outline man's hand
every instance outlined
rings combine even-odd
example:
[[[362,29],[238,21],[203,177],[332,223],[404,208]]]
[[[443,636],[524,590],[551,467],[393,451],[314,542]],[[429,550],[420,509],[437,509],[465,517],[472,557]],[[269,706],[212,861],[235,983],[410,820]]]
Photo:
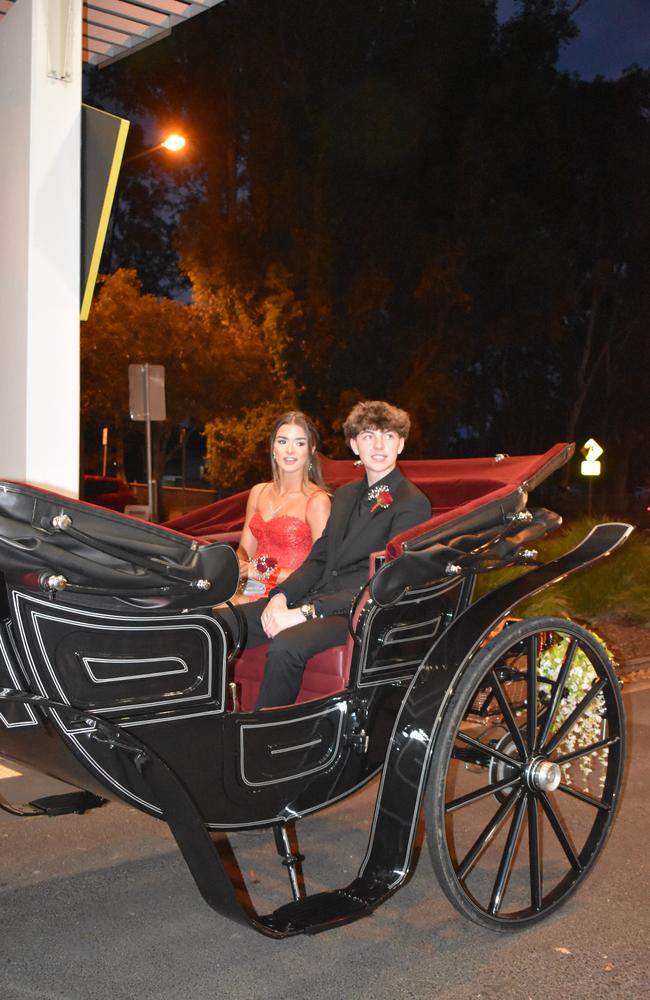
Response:
[[[261,624],[265,633],[269,638],[273,638],[279,633],[285,629],[306,621],[300,609],[288,609],[285,595],[280,593],[271,598],[261,616]]]

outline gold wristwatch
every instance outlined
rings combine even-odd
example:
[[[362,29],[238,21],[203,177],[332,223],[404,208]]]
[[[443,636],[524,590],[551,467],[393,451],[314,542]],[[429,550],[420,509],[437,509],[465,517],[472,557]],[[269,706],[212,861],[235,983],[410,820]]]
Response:
[[[306,620],[313,620],[316,616],[316,612],[315,608],[313,604],[308,603],[300,606],[300,610],[302,614]]]

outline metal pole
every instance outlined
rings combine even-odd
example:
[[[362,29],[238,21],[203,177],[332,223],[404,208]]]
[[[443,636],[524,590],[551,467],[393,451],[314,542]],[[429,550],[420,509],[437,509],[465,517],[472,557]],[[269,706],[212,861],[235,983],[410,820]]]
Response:
[[[152,472],[152,453],[151,430],[150,400],[149,397],[149,364],[145,363],[141,368],[143,379],[143,392],[145,415],[146,437],[146,453],[148,496],[148,503],[152,520],[157,520],[157,512],[155,508]]]
[[[186,427],[181,427],[179,432],[181,444],[182,470],[182,513],[186,513],[186,446],[187,434],[188,432]]]
[[[108,427],[103,427],[102,432],[103,459],[102,470],[102,475],[106,478],[107,466],[107,455],[108,433]]]

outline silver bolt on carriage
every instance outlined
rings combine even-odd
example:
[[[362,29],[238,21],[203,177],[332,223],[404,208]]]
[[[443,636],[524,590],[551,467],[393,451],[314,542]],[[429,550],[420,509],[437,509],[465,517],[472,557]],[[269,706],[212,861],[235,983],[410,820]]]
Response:
[[[80,812],[115,798],[167,822],[205,900],[219,913],[274,937],[317,932],[366,916],[404,884],[411,871],[418,820],[424,810],[429,852],[443,890],[460,913],[498,931],[536,922],[560,905],[583,881],[602,849],[616,811],[622,779],[625,726],[619,684],[607,652],[592,634],[566,618],[507,618],[523,600],[615,551],[633,529],[624,523],[599,524],[575,549],[541,566],[530,543],[561,523],[556,513],[527,509],[528,493],[571,457],[573,445],[559,444],[541,456],[431,462],[432,520],[391,541],[349,614],[349,641],[310,660],[296,705],[252,712],[264,651],[243,652],[212,606],[230,599],[238,584],[238,560],[228,544],[207,542],[18,483],[0,482],[0,755],[65,781],[75,790],[21,806],[0,800],[3,807],[22,816]],[[350,885],[306,895],[294,827],[298,819],[352,793],[381,773],[367,851]],[[233,885],[211,833],[270,826],[291,881],[292,900],[268,915],[256,914],[246,893]],[[476,575],[498,566],[530,567],[474,601]]]

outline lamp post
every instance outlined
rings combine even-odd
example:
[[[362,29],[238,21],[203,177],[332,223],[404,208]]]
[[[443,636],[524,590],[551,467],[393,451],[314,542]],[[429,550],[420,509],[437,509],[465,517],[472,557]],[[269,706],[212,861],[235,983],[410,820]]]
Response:
[[[122,160],[121,168],[135,161],[164,149],[174,154],[178,153],[186,147],[187,141],[185,137],[179,133],[172,132],[158,143]],[[113,271],[113,248],[115,232],[120,213],[121,195],[118,188],[114,202],[114,207],[112,212],[110,234],[107,245],[105,260],[108,266],[108,270]]]

